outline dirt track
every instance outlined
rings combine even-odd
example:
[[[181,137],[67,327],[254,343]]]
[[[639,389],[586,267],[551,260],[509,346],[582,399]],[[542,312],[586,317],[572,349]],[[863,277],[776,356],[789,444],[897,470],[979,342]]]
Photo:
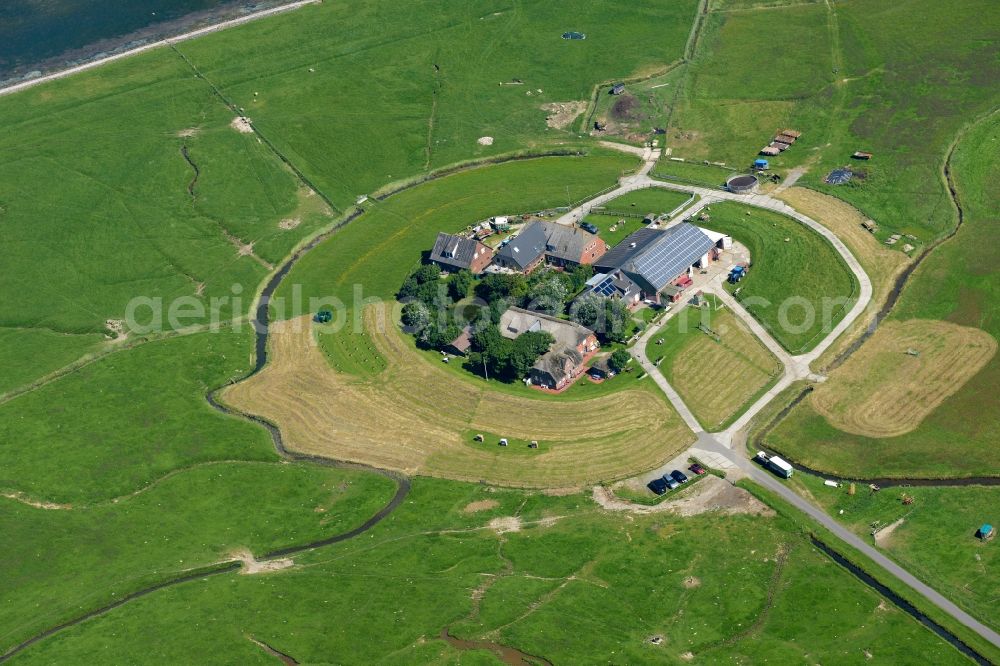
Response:
[[[692,436],[660,397],[648,390],[628,390],[584,401],[544,400],[495,391],[454,376],[419,354],[392,324],[380,325],[374,307],[365,312],[365,325],[389,368],[371,380],[360,380],[333,371],[313,341],[310,322],[306,318],[275,323],[271,329],[271,361],[259,374],[226,389],[221,398],[238,409],[265,417],[280,427],[286,446],[291,450],[401,471],[524,487],[568,487],[618,478],[661,464],[691,443]],[[539,450],[496,446],[493,436],[542,442]],[[487,433],[487,443],[472,443],[469,432]]]

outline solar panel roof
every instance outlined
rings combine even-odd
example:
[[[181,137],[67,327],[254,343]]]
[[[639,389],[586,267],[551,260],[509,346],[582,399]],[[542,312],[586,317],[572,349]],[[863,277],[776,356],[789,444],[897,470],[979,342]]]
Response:
[[[681,223],[665,231],[625,268],[628,272],[637,274],[658,291],[700,259],[714,244],[702,230],[688,223]]]

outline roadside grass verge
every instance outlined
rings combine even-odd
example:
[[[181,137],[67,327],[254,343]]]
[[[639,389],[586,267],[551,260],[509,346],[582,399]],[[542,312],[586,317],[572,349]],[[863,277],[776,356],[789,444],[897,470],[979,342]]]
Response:
[[[935,606],[925,601],[923,597],[856,550],[842,542],[838,538],[777,496],[760,486],[748,481],[742,481],[738,484],[750,491],[753,495],[773,508],[786,520],[795,524],[802,533],[812,535],[829,546],[843,557],[916,608],[921,613],[944,628],[992,662],[996,662],[1000,657],[1000,650],[963,625],[959,623]],[[905,618],[909,626],[920,626],[914,618]],[[845,575],[856,581],[847,571],[838,565],[838,569]],[[955,650],[954,655],[965,663],[967,659]],[[884,602],[880,606],[893,607]]]
[[[92,502],[127,493],[179,468],[202,462],[230,459],[273,460],[277,458],[266,432],[256,426],[213,410],[206,401],[206,392],[244,374],[249,369],[252,338],[247,328],[240,332],[227,330],[159,340],[106,356],[36,390],[21,395],[0,406],[0,446],[4,461],[0,474],[0,491],[23,492],[34,500],[58,502]]]
[[[864,484],[857,484],[855,496],[849,495],[847,483],[836,489],[824,486],[820,478],[809,474],[796,475],[797,484],[825,510],[886,553],[919,578],[995,629],[1000,627],[1000,616],[995,605],[995,572],[1000,563],[1000,551],[994,542],[983,542],[975,537],[976,530],[984,523],[997,524],[997,508],[1000,504],[1000,487],[971,485],[963,487],[889,487],[873,494]],[[903,497],[911,498],[912,504],[903,504]],[[879,530],[877,538],[870,537],[873,529]]]
[[[737,169],[691,161],[678,162],[666,156],[661,158],[650,175],[654,178],[697,185],[707,187],[722,188],[730,177],[739,173]]]
[[[346,663],[433,661],[455,655],[437,637],[446,626],[457,637],[490,640],[557,663],[680,661],[687,652],[709,661],[737,656],[750,661],[797,661],[806,657],[831,663],[862,661],[862,649],[892,662],[964,663],[962,656],[892,606],[880,607],[880,598],[810,546],[791,520],[706,513],[693,520],[660,514],[623,521],[619,515],[594,510],[584,495],[553,497],[429,479],[415,478],[409,500],[364,537],[299,556],[293,569],[265,576],[222,576],[173,588],[131,603],[33,646],[21,658],[27,663],[89,661],[106,648],[108,634],[116,634],[115,651],[124,661],[153,659],[176,663],[195,650],[208,661],[264,659],[248,634],[303,663],[322,661],[333,653]],[[406,588],[406,594],[372,594],[372,580]],[[510,526],[516,516],[520,529],[499,534],[488,526],[495,518]],[[650,611],[651,594],[669,613]],[[477,501],[493,508],[467,513]],[[379,641],[357,640],[366,635],[380,635]],[[656,634],[664,638],[658,646],[648,642]]]
[[[793,219],[768,211],[730,202],[721,202],[703,211],[711,220],[698,223],[708,229],[728,234],[748,248],[753,265],[747,277],[735,285],[724,285],[734,294],[738,288],[737,298],[752,315],[761,322],[782,346],[792,354],[799,354],[809,351],[841,320],[853,304],[857,290],[856,280],[834,248],[821,236]]]
[[[133,494],[110,501],[58,510],[36,508],[11,499],[0,498],[0,524],[6,537],[7,562],[1,587],[5,603],[0,611],[0,653],[40,631],[143,588],[234,557],[236,550],[246,550],[258,557],[282,547],[309,543],[353,528],[378,511],[393,496],[393,483],[379,475],[300,464],[221,462],[187,468]]]

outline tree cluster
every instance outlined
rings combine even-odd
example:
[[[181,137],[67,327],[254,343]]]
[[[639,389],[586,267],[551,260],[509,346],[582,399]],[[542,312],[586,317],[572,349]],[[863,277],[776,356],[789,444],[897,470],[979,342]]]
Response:
[[[516,380],[526,375],[540,356],[548,351],[554,340],[551,334],[543,331],[527,332],[512,340],[502,336],[496,325],[488,324],[475,332],[472,338],[473,353],[469,357],[470,366],[476,370],[484,370],[489,376],[506,380]]]

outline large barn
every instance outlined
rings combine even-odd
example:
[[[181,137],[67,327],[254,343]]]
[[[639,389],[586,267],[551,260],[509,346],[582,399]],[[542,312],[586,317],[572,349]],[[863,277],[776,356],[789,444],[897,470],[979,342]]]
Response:
[[[732,243],[730,238],[720,234],[711,235],[690,223],[683,222],[665,230],[642,228],[633,233],[594,263],[595,270],[609,274],[619,271],[629,278],[641,288],[643,298],[658,302],[666,289],[691,272],[692,267],[706,267],[717,255],[717,251]]]

